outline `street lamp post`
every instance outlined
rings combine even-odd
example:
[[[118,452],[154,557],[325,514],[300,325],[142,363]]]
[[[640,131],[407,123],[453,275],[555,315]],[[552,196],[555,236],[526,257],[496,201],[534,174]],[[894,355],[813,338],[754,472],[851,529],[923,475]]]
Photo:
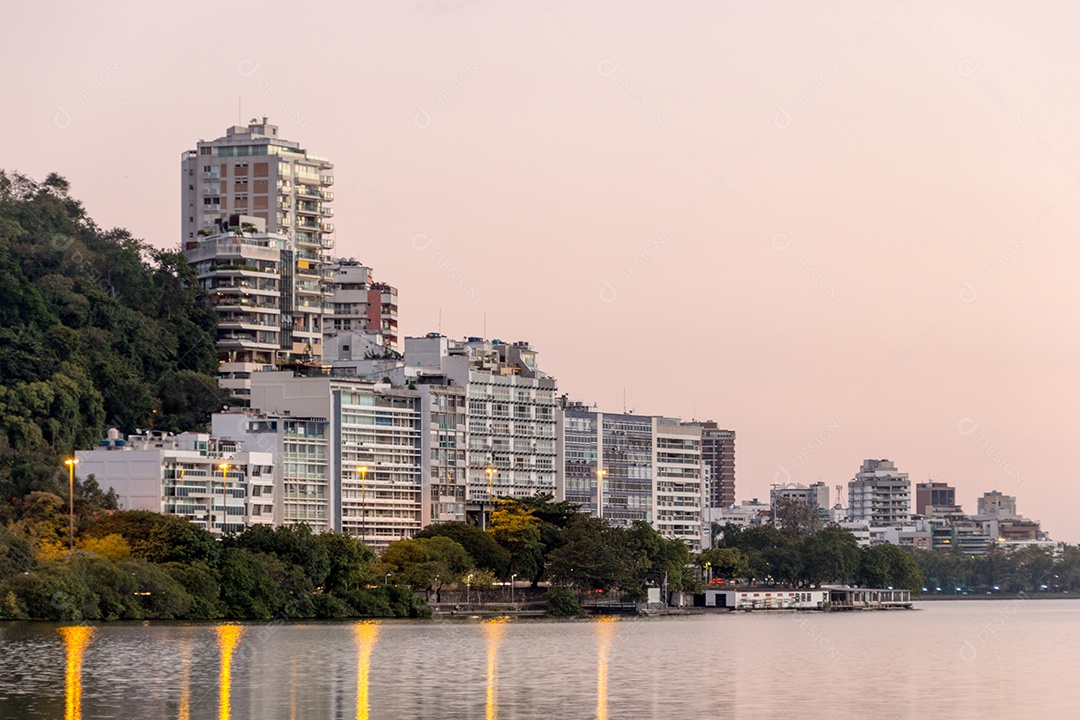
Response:
[[[223,504],[222,511],[221,532],[223,538],[226,533],[227,509],[227,473],[229,466],[228,462],[223,462],[217,467],[222,471],[223,483]]]
[[[80,462],[77,458],[73,457],[65,460],[63,463],[69,467],[69,549],[73,551],[74,545],[74,520],[73,497],[74,473],[75,466]]]
[[[488,503],[491,504],[493,496],[493,477],[496,469],[490,466],[485,469],[489,482],[489,488]],[[482,529],[486,529],[486,515],[481,508],[482,522]]]
[[[598,468],[596,471],[597,479],[597,517],[602,519],[603,515],[602,510],[602,486],[603,476],[607,474],[607,469]]]
[[[355,468],[361,477],[362,514],[361,536],[362,543],[366,538],[366,476],[368,469],[364,464]]]
[[[514,581],[516,577],[516,574],[512,574],[510,584],[509,586],[510,602],[513,603],[514,591]]]

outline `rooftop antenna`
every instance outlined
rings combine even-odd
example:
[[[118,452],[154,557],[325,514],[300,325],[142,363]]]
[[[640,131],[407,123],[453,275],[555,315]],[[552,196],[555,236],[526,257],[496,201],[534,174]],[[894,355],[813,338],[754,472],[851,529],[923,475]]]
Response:
[[[487,340],[486,325],[486,310],[483,315],[483,336],[485,340]]]
[[[242,97],[238,95],[238,125],[242,125]]]
[[[626,414],[627,410],[626,395],[626,389],[624,386],[623,391],[623,414]]]
[[[440,335],[441,335],[441,307],[439,308],[438,317],[438,321],[437,328]]]

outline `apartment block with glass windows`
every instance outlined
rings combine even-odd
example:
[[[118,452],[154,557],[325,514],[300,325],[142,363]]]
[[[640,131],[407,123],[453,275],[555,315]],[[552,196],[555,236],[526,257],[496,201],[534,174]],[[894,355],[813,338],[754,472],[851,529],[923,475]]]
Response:
[[[423,421],[420,392],[361,379],[323,375],[305,376],[280,371],[259,373],[252,378],[252,408],[269,415],[288,415],[325,420],[329,524],[332,529],[352,534],[379,551],[395,540],[411,537],[422,527],[424,471],[422,452]]]
[[[398,346],[398,290],[392,286],[375,281],[372,276],[372,269],[351,258],[335,260],[330,272],[328,311],[324,324],[324,335],[333,336],[347,332],[360,332],[380,336],[383,343],[387,348],[396,350]]]
[[[328,160],[308,153],[297,143],[279,138],[277,127],[263,120],[228,128],[225,136],[209,141],[199,141],[196,148],[182,154],[182,239],[186,248],[201,237],[217,235],[224,228],[234,229],[231,219],[243,216],[260,219],[263,232],[291,240],[290,246],[281,249],[280,263],[281,291],[279,350],[285,356],[320,358],[330,262],[327,253],[333,247],[331,215],[333,166]]]
[[[309,418],[286,415],[269,415],[248,411],[214,413],[212,417],[212,434],[216,437],[243,441],[245,446],[269,453],[274,457],[276,501],[274,519],[274,525],[308,525],[315,533],[331,529],[331,488],[328,461],[327,421],[323,418]]]
[[[246,447],[241,441],[219,439],[204,433],[183,433],[178,436],[154,430],[124,438],[113,428],[95,449],[76,451],[78,474],[84,477],[93,475],[103,488],[112,488],[117,494],[120,508],[126,510],[145,510],[183,517],[216,536],[241,531],[250,525],[273,525],[276,502],[274,483],[274,459],[271,453]]]

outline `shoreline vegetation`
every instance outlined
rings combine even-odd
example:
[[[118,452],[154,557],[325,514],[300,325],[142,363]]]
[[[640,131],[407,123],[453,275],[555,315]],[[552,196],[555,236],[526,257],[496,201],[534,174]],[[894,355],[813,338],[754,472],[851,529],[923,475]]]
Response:
[[[1009,553],[993,548],[981,558],[954,552],[909,551],[889,544],[860,549],[850,532],[822,526],[798,506],[777,507],[778,526],[712,528],[719,545],[694,556],[682,541],[665,539],[644,522],[617,528],[549,497],[500,501],[486,531],[460,522],[428,526],[414,538],[392,543],[379,557],[353,537],[340,533],[313,534],[307,527],[252,527],[218,542],[205,530],[180,518],[141,511],[118,511],[116,496],[91,477],[75,477],[70,495],[63,460],[76,448],[91,447],[112,426],[125,434],[148,427],[171,432],[205,429],[211,412],[236,401],[217,385],[214,312],[181,252],[157,249],[122,229],[101,230],[69,194],[69,183],[54,172],[41,181],[0,171],[0,482],[0,619],[66,621],[429,618],[434,610],[482,604],[573,618],[602,603],[642,603],[652,587],[673,593],[701,591],[710,579],[741,578],[772,587],[809,587],[838,582],[870,587],[969,591],[1017,594],[1080,590],[1080,548],[1070,546],[1055,554],[1034,547]]]

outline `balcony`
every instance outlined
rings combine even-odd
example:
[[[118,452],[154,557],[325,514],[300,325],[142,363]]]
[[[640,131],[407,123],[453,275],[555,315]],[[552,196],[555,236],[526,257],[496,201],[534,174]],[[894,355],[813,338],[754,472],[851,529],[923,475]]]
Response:
[[[322,175],[320,178],[322,184],[326,186],[331,186],[334,182],[334,177],[330,175]]]
[[[323,232],[330,233],[334,232],[334,223],[321,223],[320,228]]]
[[[328,202],[334,200],[334,193],[330,191],[320,190],[319,194],[323,200]]]
[[[320,210],[323,217],[332,217],[334,213],[333,208],[323,206]]]

